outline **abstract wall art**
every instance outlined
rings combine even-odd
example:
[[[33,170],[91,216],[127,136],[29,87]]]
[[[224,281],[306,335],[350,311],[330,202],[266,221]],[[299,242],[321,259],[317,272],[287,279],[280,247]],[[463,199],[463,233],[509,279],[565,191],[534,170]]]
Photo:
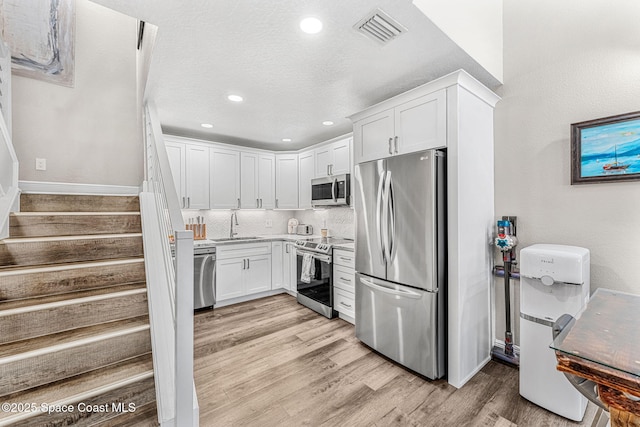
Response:
[[[0,22],[2,39],[9,45],[12,56],[12,66],[13,74],[42,80],[69,87],[74,87],[74,44],[75,22],[75,5],[74,0],[0,0]]]

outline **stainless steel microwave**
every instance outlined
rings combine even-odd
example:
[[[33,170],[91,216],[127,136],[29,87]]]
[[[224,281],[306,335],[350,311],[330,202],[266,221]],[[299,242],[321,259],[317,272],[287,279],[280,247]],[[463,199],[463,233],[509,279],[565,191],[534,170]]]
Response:
[[[331,206],[350,205],[350,174],[343,174],[320,178],[312,179],[311,184],[311,192],[312,206],[316,207]]]

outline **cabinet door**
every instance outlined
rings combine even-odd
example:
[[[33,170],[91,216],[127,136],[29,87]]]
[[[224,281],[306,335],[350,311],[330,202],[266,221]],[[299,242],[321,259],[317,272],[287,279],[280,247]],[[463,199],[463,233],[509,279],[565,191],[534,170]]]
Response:
[[[244,271],[244,282],[246,294],[256,293],[271,290],[272,286],[271,279],[271,263],[272,265],[271,255],[258,255],[258,256],[247,257],[247,267]]]
[[[337,141],[331,145],[332,155],[333,160],[330,169],[332,175],[346,174],[351,172],[351,161],[350,150],[352,138],[348,138],[343,140]]]
[[[333,150],[331,145],[327,145],[316,149],[315,152],[315,177],[318,178],[325,177],[330,175],[330,166],[333,162]]]
[[[392,142],[395,135],[394,130],[394,110],[390,109],[362,119],[354,123],[354,142],[355,162],[360,163],[368,161],[387,157],[392,155]]]
[[[311,181],[315,176],[315,160],[314,151],[299,153],[299,208],[304,209],[312,209],[311,200]]]
[[[186,145],[186,186],[187,208],[192,209],[209,209],[210,184],[209,167],[209,148],[195,145]]]
[[[441,90],[395,107],[395,132],[398,139],[396,148],[394,140],[394,154],[404,154],[432,148],[446,147],[446,89]]]
[[[258,187],[258,166],[259,162],[257,153],[241,152],[241,208],[258,208],[259,204]]]
[[[220,301],[245,295],[243,282],[246,263],[245,258],[231,258],[231,259],[216,260],[216,295],[217,301]]]
[[[271,252],[272,256],[271,278],[272,284],[272,289],[284,288],[284,281],[283,268],[284,264],[283,259],[283,242],[272,242],[272,248]]]
[[[234,209],[240,207],[240,152],[238,151],[212,147],[210,151],[211,182],[210,205],[212,209]]]
[[[296,275],[297,267],[296,251],[293,243],[285,242],[283,250],[284,250],[283,257],[283,274],[284,288],[289,291],[295,294],[297,291],[297,279]]]
[[[282,154],[276,156],[276,204],[275,208],[286,209],[298,209],[298,154]]]
[[[171,172],[177,195],[179,199],[180,207],[186,209],[185,171],[186,160],[185,155],[186,148],[184,144],[166,141],[165,144]]]
[[[260,200],[259,207],[265,209],[275,209],[275,155],[271,154],[259,154],[258,173],[258,197]]]

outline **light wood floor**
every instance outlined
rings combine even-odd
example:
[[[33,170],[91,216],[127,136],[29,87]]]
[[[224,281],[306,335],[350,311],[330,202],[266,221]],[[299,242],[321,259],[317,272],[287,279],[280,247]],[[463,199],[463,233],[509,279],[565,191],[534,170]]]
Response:
[[[444,380],[429,381],[415,375],[373,352],[354,337],[354,326],[340,319],[327,319],[300,305],[288,294],[267,298],[199,313],[195,317],[195,379],[200,407],[200,426],[216,426],[476,426],[590,426],[596,413],[596,407],[590,403],[583,423],[573,423],[539,408],[519,396],[517,370],[492,361],[468,383],[458,391]]]

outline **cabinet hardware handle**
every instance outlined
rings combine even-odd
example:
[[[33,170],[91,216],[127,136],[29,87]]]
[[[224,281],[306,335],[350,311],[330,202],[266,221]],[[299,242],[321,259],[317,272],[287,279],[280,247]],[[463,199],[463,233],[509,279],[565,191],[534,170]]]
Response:
[[[329,169],[329,165],[327,165],[326,169],[327,167],[327,175],[330,175]]]
[[[347,282],[351,282],[351,280],[343,277],[340,277],[340,279]]]
[[[240,198],[238,198],[237,201],[237,206],[239,210],[240,207]]]
[[[275,200],[275,208],[278,208],[279,202],[277,198]]]
[[[348,308],[349,308],[353,307],[349,304],[347,304],[341,301],[340,304]]]
[[[289,250],[289,244],[285,244],[285,250],[287,254],[290,253]]]
[[[398,151],[398,136],[395,136],[394,141],[395,152],[397,155]]]
[[[243,259],[243,264],[242,268],[244,271],[246,263],[246,259]]]
[[[250,259],[247,259],[247,269],[250,269]]]
[[[394,154],[393,153],[392,148],[392,144],[393,138],[389,138],[389,148],[388,150],[390,155]]]
[[[345,257],[342,256],[339,257],[341,260],[350,261],[353,259]]]
[[[256,202],[256,208],[259,208],[259,200],[257,197]]]
[[[190,208],[190,197],[187,197],[187,207]]]
[[[333,175],[333,164],[331,164],[329,165],[330,169],[330,175]]]
[[[186,208],[186,199],[183,195],[182,200],[182,207],[185,208]]]

